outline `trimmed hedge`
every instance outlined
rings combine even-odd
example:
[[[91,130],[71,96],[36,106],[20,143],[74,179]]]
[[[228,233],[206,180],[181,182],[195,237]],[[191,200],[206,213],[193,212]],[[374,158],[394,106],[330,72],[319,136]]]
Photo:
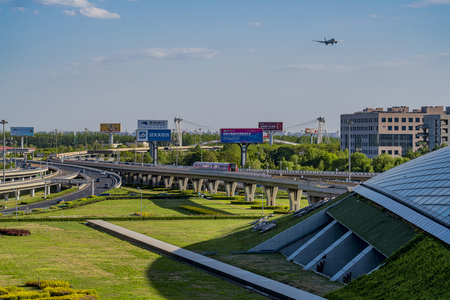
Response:
[[[179,207],[195,213],[211,215],[223,215],[223,214],[218,212],[203,208],[191,206],[185,205],[181,206],[179,206]]]
[[[259,205],[257,204],[261,205],[262,201],[247,201],[237,200],[233,200],[229,202],[232,204],[241,205]]]
[[[264,206],[264,209],[279,210],[285,210],[289,209],[289,206],[285,205],[283,206]],[[261,206],[251,206],[251,209],[261,209]]]
[[[16,219],[11,217],[7,218],[1,218],[0,222],[11,222],[12,218],[16,222],[65,222],[70,221],[79,222],[83,222],[97,218],[106,221],[130,221],[153,220],[184,220],[207,219],[246,219],[251,220],[258,219],[261,217],[253,214],[246,215],[242,214],[238,215],[228,215],[220,214],[218,215],[194,215],[186,216],[188,215],[174,216],[156,216],[152,215],[147,217],[132,216],[124,217],[105,217],[103,216],[99,217],[93,216],[73,217],[69,216],[65,217],[61,216],[55,217],[31,218],[20,218]]]
[[[40,281],[28,281],[24,284],[27,286],[31,286],[38,287],[42,289],[44,289],[48,287],[54,288],[58,288],[60,287],[64,288],[68,288],[70,287],[70,283],[66,281],[60,280],[44,280]]]

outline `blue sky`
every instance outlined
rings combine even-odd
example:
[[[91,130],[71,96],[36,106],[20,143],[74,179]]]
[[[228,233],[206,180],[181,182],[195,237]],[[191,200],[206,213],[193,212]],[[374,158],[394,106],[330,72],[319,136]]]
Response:
[[[122,123],[122,130],[134,131],[138,119],[167,119],[171,127],[175,116],[188,121],[181,124],[184,129],[217,130],[221,128],[257,127],[259,121],[283,121],[285,129],[300,130],[303,126],[295,126],[323,116],[329,132],[339,131],[339,114],[359,111],[367,107],[386,107],[404,105],[414,108],[439,105],[450,106],[450,0],[344,1],[282,1],[248,0],[232,1],[108,0],[98,1],[76,0],[0,0],[0,118],[9,120],[8,126],[34,126],[36,131],[99,130],[99,124],[105,122]],[[325,38],[337,38],[344,42],[327,46],[311,41]]]

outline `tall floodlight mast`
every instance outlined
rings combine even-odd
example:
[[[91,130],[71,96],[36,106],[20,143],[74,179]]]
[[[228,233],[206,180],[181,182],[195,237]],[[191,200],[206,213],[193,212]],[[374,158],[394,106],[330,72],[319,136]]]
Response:
[[[318,144],[322,143],[324,131],[325,121],[326,120],[322,117],[317,118],[317,119],[319,122],[318,129],[317,140],[317,144]]]
[[[175,116],[174,120],[176,133],[177,135],[177,140],[178,146],[182,146],[182,134],[181,125],[181,121],[184,121],[180,118],[176,118]]]

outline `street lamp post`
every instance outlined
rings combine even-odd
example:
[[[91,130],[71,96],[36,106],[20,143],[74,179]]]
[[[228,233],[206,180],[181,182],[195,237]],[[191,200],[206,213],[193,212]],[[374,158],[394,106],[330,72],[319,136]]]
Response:
[[[85,149],[87,152],[87,134],[88,128],[85,128]]]
[[[202,144],[201,137],[201,128],[199,128],[199,139],[200,143],[199,144],[201,152],[201,163],[202,161],[202,147],[201,142]]]
[[[348,166],[349,171],[348,178],[349,183],[351,180],[351,124],[355,123],[354,122],[350,120],[346,120],[346,122],[348,126],[348,149],[349,155],[348,159],[349,161]]]
[[[5,143],[6,145],[5,138],[5,124],[9,124],[8,123],[6,120],[2,120],[1,122],[3,125],[3,178],[2,182],[5,183],[5,165],[6,167],[5,160]]]
[[[17,217],[17,198],[15,188],[12,188],[15,199],[16,204],[15,209],[16,219]]]
[[[57,143],[57,134],[58,130],[56,129],[54,130],[55,136],[55,145],[56,159],[58,158],[58,154]]]
[[[261,192],[261,198],[262,196],[261,201],[262,199],[261,203],[262,201],[262,218],[264,215],[264,200],[263,193],[263,189],[261,185],[258,185],[259,188],[260,186]]]
[[[141,194],[141,218],[143,215],[143,210],[142,195],[142,189],[140,187],[136,187],[140,190]]]

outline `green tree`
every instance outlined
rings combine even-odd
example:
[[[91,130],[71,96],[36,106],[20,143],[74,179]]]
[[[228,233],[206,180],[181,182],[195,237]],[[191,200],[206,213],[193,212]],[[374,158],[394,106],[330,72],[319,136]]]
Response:
[[[373,169],[371,163],[371,159],[369,158],[364,154],[359,152],[356,152],[351,154],[351,168],[352,172],[373,172]]]

